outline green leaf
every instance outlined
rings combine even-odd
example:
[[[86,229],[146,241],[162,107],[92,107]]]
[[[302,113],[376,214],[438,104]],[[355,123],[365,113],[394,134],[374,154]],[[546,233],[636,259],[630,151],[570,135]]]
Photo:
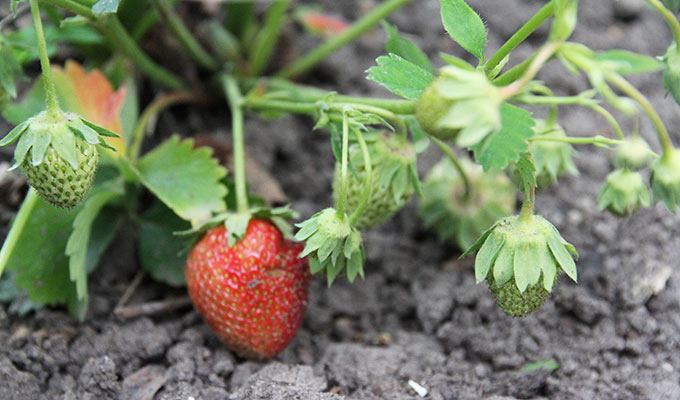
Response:
[[[427,56],[417,45],[400,35],[399,31],[395,27],[384,21],[383,20],[382,25],[388,36],[386,43],[386,49],[387,53],[395,54],[414,64],[431,73],[432,71],[432,66]]]
[[[100,0],[92,6],[92,12],[98,17],[105,14],[109,14],[116,13],[118,9],[119,3],[120,0]]]
[[[378,66],[371,67],[368,71],[368,75],[367,79],[372,80],[386,87],[389,91],[407,99],[414,100],[418,99],[423,91],[434,79],[433,74],[395,54],[390,54],[386,56],[377,57]]]
[[[624,50],[614,49],[598,53],[593,59],[599,62],[605,64],[608,68],[617,73],[625,75],[630,74],[639,74],[660,71],[663,67],[663,63],[655,58]]]
[[[101,210],[105,205],[114,199],[123,195],[123,189],[119,186],[118,190],[111,189],[102,191],[90,196],[84,202],[83,206],[73,221],[73,229],[69,237],[66,247],[65,253],[69,258],[69,271],[70,279],[76,283],[76,292],[78,300],[85,302],[87,294],[87,275],[86,260],[90,236],[93,223]]]
[[[69,276],[69,263],[65,250],[74,220],[82,205],[67,211],[53,206],[42,199],[31,189],[21,208],[34,201],[34,205],[22,230],[18,234],[18,240],[7,256],[7,271],[14,271],[17,288],[26,290],[31,301],[48,305],[56,305],[62,303],[68,303],[70,309],[73,314],[80,310],[77,297],[75,284],[71,280]],[[31,201],[28,196],[36,196]]]
[[[483,22],[477,13],[462,0],[440,0],[442,21],[446,30],[453,40],[466,50],[477,57],[482,63],[484,59],[484,50],[486,43],[486,30]]]
[[[509,163],[518,161],[521,154],[528,151],[527,139],[535,135],[535,133],[532,128],[535,124],[530,112],[504,102],[500,107],[502,128],[498,131],[489,135],[479,143],[471,147],[474,152],[475,158],[479,164],[483,166],[485,171],[492,169],[504,169]]]
[[[188,243],[187,239],[177,236],[174,232],[189,229],[189,224],[175,215],[169,208],[159,201],[155,201],[153,205],[143,214],[139,230],[139,258],[141,266],[156,280],[175,287],[185,286],[185,270],[187,255],[183,252],[187,247]]]
[[[480,249],[475,260],[475,270],[476,282],[479,283],[485,280],[491,267],[495,262],[498,255],[504,243],[504,238],[500,235],[491,233]]]
[[[15,80],[23,76],[21,66],[16,59],[10,47],[5,45],[0,44],[0,88],[2,88],[9,93],[12,98],[16,97],[17,93],[16,92]]]
[[[211,155],[211,151],[206,147],[193,150],[193,140],[180,141],[179,137],[175,136],[147,154],[139,161],[138,168],[139,178],[144,185],[180,217],[193,223],[198,223],[211,217],[212,213],[218,213],[227,209],[223,198],[227,193],[227,188],[219,181],[226,175],[226,171]]]
[[[18,3],[25,0],[11,0],[10,7],[12,14],[16,14],[16,10]]]
[[[521,372],[529,372],[539,370],[544,368],[553,371],[559,369],[559,364],[555,361],[551,359],[540,361],[528,364],[527,364],[520,369]]]

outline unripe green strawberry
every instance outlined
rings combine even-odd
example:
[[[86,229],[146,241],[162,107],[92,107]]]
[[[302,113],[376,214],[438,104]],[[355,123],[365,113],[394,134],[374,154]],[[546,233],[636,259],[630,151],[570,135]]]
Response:
[[[628,168],[632,170],[639,170],[647,167],[653,158],[653,154],[647,142],[639,135],[634,135],[622,141],[622,143],[617,146],[614,158],[614,165],[618,168]]]
[[[52,147],[48,148],[41,163],[35,166],[29,160],[31,156],[31,150],[27,155],[27,159],[22,163],[22,167],[27,177],[29,183],[48,202],[58,207],[69,209],[80,203],[80,202],[91,186],[97,167],[99,155],[95,145],[90,144],[79,138],[75,138],[76,146],[76,157],[78,164],[76,168],[72,168]]]
[[[454,140],[460,131],[460,128],[453,128],[440,125],[439,122],[445,117],[455,100],[444,98],[438,94],[436,81],[426,88],[421,95],[416,108],[416,118],[422,129],[431,135],[442,140]]]
[[[534,311],[543,305],[546,301],[550,294],[540,282],[527,287],[523,294],[520,292],[514,279],[511,280],[499,287],[495,284],[493,276],[490,274],[487,280],[487,284],[500,308],[509,316],[514,317],[522,317]],[[560,272],[555,278],[554,284],[556,283]]]
[[[230,246],[230,234],[223,225],[210,229],[194,247],[187,260],[186,275],[187,289],[198,312],[228,347],[243,357],[262,359],[270,358],[282,351],[294,337],[301,323],[307,304],[308,284],[311,277],[307,260],[298,257],[303,248],[302,244],[285,239],[280,231],[273,223],[264,220],[250,219],[245,234],[239,241]]]
[[[625,167],[609,174],[599,194],[599,206],[600,210],[607,208],[613,213],[620,216],[632,215],[640,206],[649,207],[651,200],[649,190],[643,181],[642,175],[638,172],[631,171]]]
[[[563,239],[555,227],[542,217],[531,214],[509,217],[499,221],[485,233],[480,238],[463,256],[479,249],[475,262],[475,275],[478,283],[486,280],[501,309],[509,316],[520,317],[532,312],[544,303],[562,270],[573,280],[577,281],[577,273],[574,260],[578,255],[574,247]]]
[[[416,118],[421,127],[429,134],[442,140],[455,140],[457,145],[461,147],[468,147],[478,143],[491,133],[501,128],[500,106],[503,101],[503,95],[500,89],[491,82],[483,71],[466,69],[456,66],[450,65],[440,69],[440,76],[434,80],[422,93],[416,106]]]
[[[100,136],[118,136],[85,120],[75,114],[54,110],[42,112],[17,126],[0,141],[0,147],[18,140],[14,155],[15,163],[12,168],[23,167],[30,184],[40,196],[55,206],[68,209],[77,205],[88,191],[96,171],[99,155],[96,144],[110,148]]]
[[[375,227],[385,222],[408,202],[415,190],[413,179],[416,157],[411,145],[404,139],[389,133],[385,132],[368,144],[372,168],[370,197],[368,203],[354,225],[356,229],[363,230]],[[354,171],[347,174],[347,191],[345,201],[345,211],[350,214],[359,206],[363,194],[366,174],[361,150],[359,144],[351,143],[349,150],[349,155]],[[333,195],[334,203],[338,205],[341,186],[341,168],[339,163],[336,165],[333,184]]]
[[[484,172],[481,166],[467,159],[461,159],[460,163],[466,174],[470,185],[470,192],[465,197],[465,184],[458,171],[448,158],[442,158],[428,173],[423,185],[423,195],[420,200],[419,215],[426,226],[434,228],[441,240],[454,240],[461,249],[465,250],[472,246],[477,238],[492,225],[501,218],[511,215],[515,211],[516,190],[506,175],[499,171]]]
[[[537,186],[540,188],[547,187],[556,182],[558,178],[566,174],[578,175],[578,171],[572,159],[573,148],[571,144],[557,141],[539,140],[535,140],[530,143],[529,148],[532,155],[536,173]],[[561,126],[555,123],[549,124],[546,120],[538,119],[534,128],[538,137],[559,139],[566,138],[566,134]]]
[[[652,164],[652,172],[650,178],[650,182],[653,194],[653,200],[654,204],[662,200],[670,212],[675,212],[676,206],[680,204],[680,152],[674,148],[667,151],[658,159]]]

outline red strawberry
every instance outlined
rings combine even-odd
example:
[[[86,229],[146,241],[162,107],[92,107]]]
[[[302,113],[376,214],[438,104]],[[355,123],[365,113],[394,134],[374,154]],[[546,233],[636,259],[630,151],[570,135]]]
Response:
[[[261,359],[273,357],[285,348],[293,338],[302,320],[307,303],[308,284],[311,276],[306,258],[299,259],[298,255],[303,250],[303,244],[284,239],[282,234],[274,224],[264,220],[250,219],[245,236],[231,247],[227,246],[229,237],[224,225],[213,228],[194,246],[187,260],[186,279],[189,293],[197,310],[227,346],[243,357]]]

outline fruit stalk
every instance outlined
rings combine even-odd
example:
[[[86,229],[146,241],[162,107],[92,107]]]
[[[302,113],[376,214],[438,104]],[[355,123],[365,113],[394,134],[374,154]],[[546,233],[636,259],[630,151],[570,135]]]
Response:
[[[619,88],[624,93],[639,103],[642,108],[651,120],[657,131],[660,142],[662,146],[664,157],[669,157],[673,150],[673,145],[667,130],[663,121],[659,115],[646,97],[636,88],[620,75],[616,73],[607,72],[605,74],[605,78]]]
[[[361,149],[364,163],[365,177],[364,184],[364,188],[361,199],[358,206],[350,216],[350,222],[353,226],[364,210],[369,200],[371,192],[372,172],[372,168],[369,151],[362,133],[357,130],[356,133]]]
[[[385,17],[406,4],[413,0],[387,0],[355,22],[345,31],[329,40],[282,69],[277,75],[284,78],[294,78],[303,74],[312,68],[329,55],[338,49],[349,43],[378,23]]]
[[[240,90],[236,81],[232,75],[223,75],[222,80],[231,110],[232,116],[232,131],[234,163],[234,173],[236,190],[237,212],[242,213],[246,213],[249,208],[246,188],[245,165],[243,130],[243,112],[242,108],[243,100]]]
[[[194,37],[177,14],[170,3],[166,0],[154,0],[154,5],[159,12],[164,18],[169,28],[179,42],[198,63],[208,70],[214,71],[219,69],[219,64],[202,46]]]
[[[462,200],[467,200],[470,196],[472,187],[468,176],[466,172],[455,153],[444,142],[437,138],[430,135],[427,135],[429,139],[433,141],[448,158],[449,158],[461,177],[464,185],[464,191],[462,195]]]
[[[509,98],[517,94],[533,80],[542,67],[553,55],[559,48],[562,43],[558,41],[552,41],[543,45],[537,53],[523,74],[519,79],[508,86],[504,87],[501,91],[505,99]]]
[[[43,27],[40,15],[38,0],[30,0],[30,6],[36,34],[37,44],[46,93],[47,111],[56,118],[56,116],[60,111],[56,88],[52,79],[51,72],[50,63],[47,51],[47,47],[44,35]]]
[[[346,113],[343,113],[343,128],[342,145],[341,168],[341,186],[337,209],[336,214],[339,218],[343,218],[344,214],[344,206],[347,189],[347,174],[348,164],[349,132],[349,128],[348,117]]]
[[[680,43],[680,23],[672,12],[667,8],[658,0],[646,0],[649,4],[659,12],[666,21],[673,34],[676,43]],[[680,48],[678,48],[678,52],[680,52]]]
[[[554,2],[550,1],[522,26],[516,33],[512,35],[490,59],[485,64],[484,68],[487,72],[491,71],[509,54],[549,18],[553,14],[554,8]]]

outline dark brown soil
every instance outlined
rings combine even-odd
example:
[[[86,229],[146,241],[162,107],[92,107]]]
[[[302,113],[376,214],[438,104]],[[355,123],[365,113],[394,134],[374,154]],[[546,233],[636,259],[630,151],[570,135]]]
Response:
[[[411,379],[427,389],[429,399],[680,399],[680,278],[675,271],[680,261],[680,219],[660,206],[640,211],[628,220],[597,211],[596,194],[610,168],[607,151],[581,147],[576,160],[582,176],[568,179],[538,195],[537,211],[552,221],[580,252],[578,285],[563,279],[545,306],[525,319],[511,319],[500,311],[484,285],[475,285],[470,259],[458,261],[459,252],[422,228],[415,214],[415,201],[382,228],[364,234],[367,252],[366,279],[352,285],[340,280],[329,290],[320,278],[313,282],[305,321],[293,343],[271,362],[259,363],[238,359],[219,343],[193,310],[187,309],[158,317],[147,317],[121,322],[112,315],[113,308],[136,273],[135,248],[129,231],[114,246],[107,261],[90,276],[90,313],[82,324],[60,309],[44,309],[19,319],[0,306],[0,399],[338,399],[407,399],[419,397],[409,385]],[[246,123],[248,151],[273,173],[304,218],[329,204],[333,161],[326,132],[312,132],[312,121],[291,116],[274,122],[251,117]],[[662,56],[672,37],[665,25],[641,0],[581,0],[581,25],[573,38],[597,49],[624,48]],[[377,30],[332,56],[311,79],[342,92],[387,95],[382,89],[364,79],[364,72],[383,51],[383,34]],[[418,0],[389,19],[436,58],[439,50],[463,55],[442,30],[436,0]],[[536,0],[470,0],[490,28],[489,49],[495,49],[544,2]],[[659,73],[634,79],[668,123],[676,143],[680,143],[680,108],[670,99],[665,99]],[[582,109],[568,108],[559,117],[569,135],[611,134],[603,119]],[[564,95],[586,89],[584,80],[570,75],[556,63],[539,76]],[[184,291],[163,286],[146,278],[129,303],[134,304],[180,296]],[[202,120],[194,115],[181,133],[224,132],[228,124],[226,115]],[[375,0],[325,1],[329,8],[351,20],[375,4]],[[0,239],[4,234],[17,201],[4,185],[0,213]],[[419,161],[423,174],[439,157],[432,148]],[[560,368],[524,369],[528,364],[553,360]],[[526,54],[546,37],[542,29],[520,53]],[[650,124],[642,122],[643,135],[657,146]],[[162,120],[159,132],[177,121],[168,115]],[[0,161],[9,161],[11,151],[0,149]],[[5,179],[0,166],[0,183]]]

